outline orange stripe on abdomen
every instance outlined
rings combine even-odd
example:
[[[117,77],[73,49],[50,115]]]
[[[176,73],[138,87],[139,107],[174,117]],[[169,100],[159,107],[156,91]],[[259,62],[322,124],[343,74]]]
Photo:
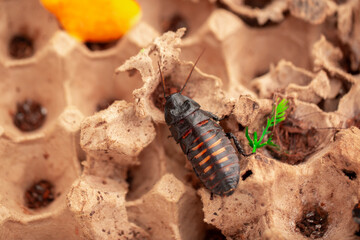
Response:
[[[206,173],[211,170],[213,166],[211,165],[209,166],[204,169],[204,173]]]
[[[220,164],[227,161],[228,160],[229,160],[228,156],[226,156],[216,161],[215,164]]]
[[[203,141],[206,142],[207,142],[214,138],[216,135],[215,133],[208,138]]]
[[[200,148],[204,143],[205,142],[202,142],[200,143],[196,146],[191,149],[193,151],[194,151]]]
[[[207,150],[208,149],[205,149],[201,151],[201,152],[194,156],[195,159],[197,159],[203,155]]]
[[[199,166],[200,166],[206,163],[211,157],[210,155],[206,157],[200,162],[199,161]]]
[[[205,125],[207,122],[208,124],[208,120],[205,120],[201,122],[196,125],[198,127]]]
[[[208,149],[210,149],[220,144],[222,140],[220,137],[218,140],[208,147]]]
[[[182,139],[185,139],[191,132],[192,134],[192,129],[189,129],[182,137]]]
[[[214,155],[214,157],[223,152],[226,150],[225,147],[223,147],[219,149],[211,154],[213,157]]]
[[[191,143],[194,144],[198,141],[199,141],[200,138],[206,135],[210,132],[210,130],[202,134],[195,139],[193,139],[195,140]]]

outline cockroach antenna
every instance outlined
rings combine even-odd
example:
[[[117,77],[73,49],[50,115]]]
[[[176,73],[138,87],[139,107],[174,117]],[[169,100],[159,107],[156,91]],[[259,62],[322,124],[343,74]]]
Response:
[[[160,65],[159,61],[158,63],[157,61],[158,65],[158,66],[161,78],[164,95],[164,98],[166,98],[165,87],[165,83],[162,73]]]
[[[203,54],[205,52],[205,48],[204,48],[198,57],[193,66],[186,80],[184,85],[180,91],[178,92],[181,93],[182,93],[183,90],[186,86],[195,67],[197,64],[200,58]]]

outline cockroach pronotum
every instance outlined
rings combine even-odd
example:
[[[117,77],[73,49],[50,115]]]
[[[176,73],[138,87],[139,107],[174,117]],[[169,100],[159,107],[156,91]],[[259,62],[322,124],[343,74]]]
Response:
[[[200,55],[193,66],[183,86],[180,91],[166,96],[165,89],[165,82],[160,68],[160,64],[158,63],[164,94],[166,100],[164,112],[165,116],[165,120],[170,129],[172,136],[182,149],[191,163],[196,174],[204,185],[212,193],[223,196],[229,196],[234,192],[238,184],[240,171],[239,160],[235,150],[230,141],[232,138],[238,151],[244,156],[249,156],[252,154],[245,154],[237,138],[231,133],[225,133],[223,129],[218,123],[221,119],[212,113],[201,109],[199,104],[190,98],[182,95],[182,93],[201,55]]]

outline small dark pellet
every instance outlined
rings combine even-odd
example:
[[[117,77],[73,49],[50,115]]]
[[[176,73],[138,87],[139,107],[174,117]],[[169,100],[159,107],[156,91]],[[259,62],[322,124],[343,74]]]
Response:
[[[15,114],[13,119],[15,126],[17,126],[20,130],[25,132],[32,131],[33,131],[41,127],[44,123],[46,118],[47,112],[46,108],[45,108],[38,103],[34,101],[28,99],[22,102],[18,103],[17,104],[17,110]]]
[[[185,36],[189,30],[189,28],[188,24],[185,19],[185,18],[178,14],[175,14],[172,18],[166,21],[164,21],[163,26],[163,30],[164,32],[171,31],[176,31],[181,28],[186,28],[186,31],[184,35]]]
[[[53,188],[53,186],[49,181],[43,180],[40,181],[35,183],[26,191],[25,195],[25,199],[27,207],[31,209],[36,209],[44,207],[50,204],[54,199]]]
[[[25,36],[20,35],[16,35],[10,40],[9,45],[9,55],[14,58],[17,59],[27,58],[32,56],[34,53],[34,49],[33,45],[32,40]]]
[[[118,40],[113,40],[115,41],[101,42],[85,42],[86,47],[91,51],[101,51],[109,49],[113,47],[117,44]]]
[[[300,221],[296,222],[296,228],[305,236],[314,239],[323,237],[323,236],[327,230],[328,226],[328,214],[324,209],[317,205],[310,207],[308,206],[304,209],[302,217]]]

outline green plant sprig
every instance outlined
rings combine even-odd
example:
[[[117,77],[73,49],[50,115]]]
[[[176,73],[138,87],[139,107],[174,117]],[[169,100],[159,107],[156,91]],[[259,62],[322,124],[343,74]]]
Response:
[[[263,140],[266,135],[271,133],[272,132],[268,129],[271,127],[275,127],[275,125],[285,120],[285,115],[286,111],[288,108],[288,100],[284,99],[282,99],[278,104],[274,106],[272,111],[271,118],[267,118],[267,123],[265,129],[263,126],[263,129],[261,137],[258,140],[258,136],[257,132],[253,132],[253,141],[250,137],[248,131],[248,127],[246,127],[245,132],[246,137],[249,141],[249,145],[253,148],[252,152],[255,153],[257,149],[267,145],[270,146],[278,147],[279,146],[272,142],[272,139],[273,135],[269,136],[266,142],[262,143]]]

